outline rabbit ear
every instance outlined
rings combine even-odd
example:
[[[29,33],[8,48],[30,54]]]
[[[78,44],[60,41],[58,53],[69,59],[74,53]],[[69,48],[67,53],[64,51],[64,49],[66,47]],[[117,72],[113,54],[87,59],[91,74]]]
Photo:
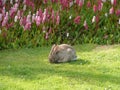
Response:
[[[59,46],[57,45],[56,44],[53,50],[53,54],[57,54],[58,52]]]
[[[57,46],[54,44],[51,49],[50,54],[51,56],[53,52],[55,47]]]

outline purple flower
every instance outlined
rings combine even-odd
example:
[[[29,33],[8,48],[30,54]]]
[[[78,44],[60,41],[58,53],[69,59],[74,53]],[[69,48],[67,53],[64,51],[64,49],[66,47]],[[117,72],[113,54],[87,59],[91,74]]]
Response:
[[[47,20],[48,10],[49,9],[45,9],[43,15],[42,19],[42,23],[43,23]]]
[[[120,16],[120,10],[116,10],[116,15],[119,16]]]
[[[52,28],[50,26],[48,34],[49,32],[49,35],[52,31]]]
[[[111,9],[110,7],[109,14],[113,14],[114,12],[114,8],[112,7]]]
[[[96,5],[93,6],[93,11],[96,12],[97,12],[98,9]]]
[[[26,24],[24,27],[24,30],[30,30],[31,26],[31,22],[29,22],[27,23]]]
[[[89,0],[87,3],[87,8],[90,8],[91,6],[91,2]]]
[[[2,25],[2,26],[6,26],[8,22],[8,12],[6,12],[6,15],[3,20]]]
[[[12,19],[17,11],[19,5],[18,4],[17,2],[13,7],[12,6],[9,12],[10,13],[10,17],[12,17]]]
[[[49,0],[43,0],[43,2],[45,5],[48,1]]]
[[[77,24],[81,23],[80,22],[80,18],[82,17],[78,16],[74,19],[74,23]]]
[[[39,26],[41,22],[41,20],[40,16],[36,16],[35,21],[36,21],[36,25]]]
[[[99,11],[102,10],[103,6],[103,4],[100,0],[98,3],[98,9]]]

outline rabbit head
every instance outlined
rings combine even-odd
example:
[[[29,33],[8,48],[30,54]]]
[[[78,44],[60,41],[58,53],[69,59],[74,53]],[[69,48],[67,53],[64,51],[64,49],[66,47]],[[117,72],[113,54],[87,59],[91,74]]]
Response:
[[[58,51],[58,47],[59,49],[58,45],[53,44],[55,45],[52,46],[48,59],[49,57],[49,62],[52,63],[57,63],[58,57],[57,55]]]

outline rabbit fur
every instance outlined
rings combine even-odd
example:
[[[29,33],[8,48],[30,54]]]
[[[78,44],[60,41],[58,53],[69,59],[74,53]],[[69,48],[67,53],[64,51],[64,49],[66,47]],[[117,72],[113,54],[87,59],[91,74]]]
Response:
[[[73,61],[77,59],[76,52],[73,47],[67,44],[56,45],[54,44],[51,49],[50,54],[49,52],[49,56],[48,59],[49,57],[49,62],[52,63],[60,63],[64,62]]]

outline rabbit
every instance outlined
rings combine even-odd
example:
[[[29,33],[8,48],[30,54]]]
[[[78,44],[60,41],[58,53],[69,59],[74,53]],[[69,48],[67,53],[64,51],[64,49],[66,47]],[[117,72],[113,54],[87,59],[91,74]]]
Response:
[[[49,57],[49,62],[52,63],[60,63],[64,62],[73,61],[77,59],[76,52],[72,46],[66,44],[56,45],[55,44],[52,46],[48,59]]]

